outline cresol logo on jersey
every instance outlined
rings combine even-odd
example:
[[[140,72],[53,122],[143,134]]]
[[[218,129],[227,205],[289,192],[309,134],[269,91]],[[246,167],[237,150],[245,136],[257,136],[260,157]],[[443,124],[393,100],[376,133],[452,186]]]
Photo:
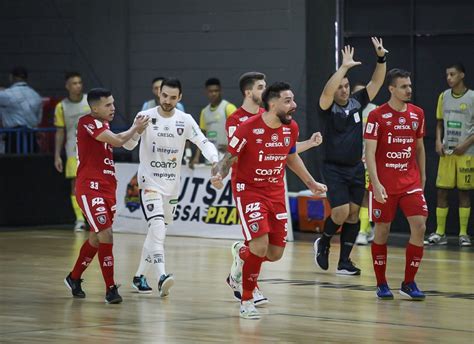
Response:
[[[207,175],[205,176],[186,176],[181,178],[181,190],[176,207],[176,211],[174,215],[174,221],[198,222],[202,222],[211,224],[228,225],[235,225],[240,223],[236,207],[233,203],[230,178],[225,181],[225,187],[221,190],[217,190],[213,188]],[[199,173],[198,170],[193,173]]]

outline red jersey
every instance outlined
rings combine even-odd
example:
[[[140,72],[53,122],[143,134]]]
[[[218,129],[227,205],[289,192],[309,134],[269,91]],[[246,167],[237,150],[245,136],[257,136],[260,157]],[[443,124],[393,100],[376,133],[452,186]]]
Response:
[[[95,194],[99,193],[104,197],[108,197],[115,198],[116,188],[117,180],[116,182],[112,147],[108,144],[95,139],[97,136],[109,128],[109,122],[99,120],[89,115],[85,115],[79,119],[77,129],[77,143],[78,165],[76,187],[79,193],[84,194],[92,193]]]
[[[425,134],[425,126],[424,113],[422,109],[412,104],[407,104],[407,109],[403,112],[398,112],[393,109],[386,103],[370,112],[368,118],[364,136],[365,139],[377,140],[377,147],[375,155],[377,173],[380,181],[388,194],[399,194],[417,189],[421,189],[421,181],[419,168],[416,159],[416,149],[417,139],[423,138]]]
[[[250,113],[246,111],[243,107],[240,107],[235,111],[227,118],[225,127],[228,140],[228,144],[229,143],[239,125],[246,121],[248,119],[254,116],[263,114],[266,110],[260,107],[257,114]],[[234,189],[235,183],[236,164],[233,164],[231,172],[231,184]],[[234,190],[233,190],[235,195],[235,188]]]
[[[238,156],[238,160],[234,165],[235,171],[235,189],[238,193],[249,191],[257,192],[269,198],[275,198],[284,196],[285,191],[283,178],[286,165],[286,161],[288,154],[296,153],[296,143],[298,138],[299,130],[297,123],[293,119],[289,125],[282,125],[278,128],[274,129],[267,126],[263,120],[261,115],[256,115],[242,123],[236,130],[228,146],[228,151],[234,156]]]

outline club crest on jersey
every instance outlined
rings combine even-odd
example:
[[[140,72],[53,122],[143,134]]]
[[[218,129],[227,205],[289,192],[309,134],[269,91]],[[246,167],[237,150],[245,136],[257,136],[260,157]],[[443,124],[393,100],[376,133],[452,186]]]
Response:
[[[97,220],[100,224],[104,225],[106,223],[106,219],[107,220],[105,215],[99,215],[98,217],[97,215]]]
[[[152,118],[151,122],[152,120],[152,125],[156,125],[157,119],[156,118]]]
[[[259,227],[258,223],[251,223],[249,227],[251,231],[255,233],[258,232],[259,228]]]
[[[290,142],[291,138],[289,137],[284,137],[284,144],[285,146],[289,146],[290,144]]]
[[[417,121],[413,121],[412,124],[412,128],[415,132],[418,128],[418,123]]]
[[[181,136],[184,132],[184,128],[177,128],[177,132],[179,136],[180,135]]]
[[[373,213],[376,218],[380,218],[381,214],[381,210],[379,209],[375,209],[374,208]]]
[[[151,212],[152,211],[154,210],[154,205],[152,204],[148,204],[147,206],[147,210]]]

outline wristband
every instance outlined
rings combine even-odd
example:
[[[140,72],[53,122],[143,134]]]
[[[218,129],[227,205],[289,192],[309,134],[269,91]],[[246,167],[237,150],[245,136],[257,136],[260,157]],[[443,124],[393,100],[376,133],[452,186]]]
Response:
[[[385,63],[387,59],[387,54],[383,55],[385,56],[377,56],[377,63]]]

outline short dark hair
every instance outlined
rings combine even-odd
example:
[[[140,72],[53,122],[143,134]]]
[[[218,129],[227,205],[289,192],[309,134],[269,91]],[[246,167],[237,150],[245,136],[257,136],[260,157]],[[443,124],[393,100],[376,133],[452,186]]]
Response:
[[[389,86],[394,86],[397,78],[409,78],[411,75],[411,73],[407,71],[402,69],[395,68],[388,71],[388,72],[386,76],[386,85]]]
[[[280,93],[283,91],[290,90],[291,88],[290,84],[289,84],[285,82],[275,82],[264,90],[262,94],[262,100],[264,107],[266,111],[269,111],[269,101],[272,99],[276,98],[280,98]]]
[[[108,89],[102,88],[94,88],[90,90],[89,91],[87,95],[87,101],[90,107],[94,102],[100,101],[100,99],[104,97],[105,98],[109,97],[113,94]]]
[[[157,77],[155,77],[152,81],[152,86],[155,82],[164,80],[165,78],[161,76]]]
[[[28,72],[26,68],[22,66],[16,66],[11,69],[10,73],[13,77],[18,78],[23,80],[27,80],[28,78]]]
[[[208,86],[217,86],[221,87],[221,83],[219,79],[214,77],[207,79],[205,83],[205,84],[206,89]]]
[[[171,88],[178,88],[179,90],[179,94],[183,93],[182,92],[182,88],[181,83],[177,78],[164,78],[163,81],[161,85],[161,90],[165,87],[163,86],[167,86]]]
[[[455,62],[457,63],[454,63],[450,65],[449,64],[447,68],[453,68],[457,70],[457,71],[462,73],[466,73],[465,70],[465,68],[463,64],[459,62]]]
[[[242,74],[239,79],[239,87],[242,94],[245,95],[245,91],[247,90],[251,90],[257,80],[264,80],[266,79],[266,75],[262,73],[258,72],[248,72],[243,74]]]
[[[73,71],[70,71],[66,72],[64,76],[65,80],[66,81],[70,79],[70,78],[77,77],[82,78],[81,74],[79,72]]]

